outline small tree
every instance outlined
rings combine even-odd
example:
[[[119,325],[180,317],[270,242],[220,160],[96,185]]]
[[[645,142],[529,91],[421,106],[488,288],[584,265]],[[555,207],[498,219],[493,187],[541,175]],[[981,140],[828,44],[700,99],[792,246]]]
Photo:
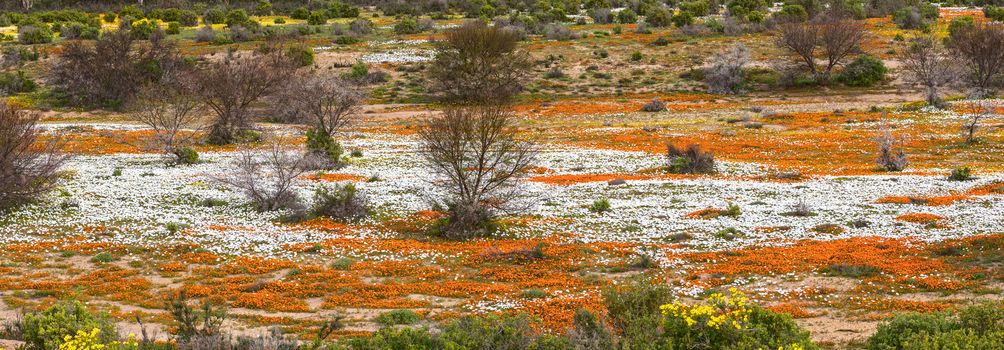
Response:
[[[520,138],[514,125],[514,114],[504,107],[492,106],[475,107],[450,107],[442,115],[432,118],[419,132],[422,156],[435,174],[443,179],[435,184],[448,194],[446,201],[450,209],[449,221],[443,232],[446,237],[453,239],[466,239],[486,234],[485,226],[498,212],[508,212],[519,209],[517,201],[523,195],[518,182],[534,160],[536,152],[533,144]]]
[[[23,110],[0,99],[0,210],[7,209],[34,201],[52,189],[58,181],[61,174],[59,170],[68,158],[66,154],[61,152],[62,140],[59,135],[54,135],[47,140],[42,140],[40,130],[36,127],[41,115]]]
[[[951,56],[947,55],[937,39],[931,37],[915,39],[909,48],[901,53],[900,58],[903,69],[906,73],[905,78],[909,81],[924,87],[927,103],[932,106],[944,107],[944,102],[939,91],[956,80],[959,72]]]
[[[339,164],[342,151],[341,145],[334,138],[335,134],[352,123],[357,116],[363,96],[355,85],[342,79],[311,74],[300,77],[284,91],[279,100],[284,101],[293,112],[296,118],[310,125],[311,129],[308,133],[308,143],[307,152],[320,168],[330,168]]]
[[[467,23],[445,33],[445,39],[436,44],[436,55],[429,71],[433,89],[441,94],[444,101],[451,103],[497,104],[507,102],[522,90],[533,63],[528,53],[518,47],[520,35],[517,31],[491,26],[477,21]]]
[[[710,93],[736,94],[740,92],[743,83],[744,75],[743,67],[748,63],[750,58],[749,51],[743,43],[739,42],[734,45],[728,50],[714,56],[711,67],[708,68],[705,75],[705,81]]]
[[[198,159],[198,154],[189,147],[191,141],[201,127],[201,119],[200,110],[202,106],[201,101],[183,81],[178,85],[171,85],[147,86],[140,90],[137,100],[134,106],[136,119],[146,125],[154,131],[154,140],[162,152],[169,157],[169,164],[194,164]]]
[[[976,136],[984,121],[997,114],[998,103],[992,101],[982,100],[972,100],[962,103],[961,107],[962,115],[965,118],[962,127],[963,134],[966,144],[971,144],[975,142],[977,138]]]
[[[250,110],[251,106],[262,98],[278,91],[290,75],[295,71],[296,67],[282,49],[275,47],[268,47],[252,53],[232,54],[221,60],[209,63],[196,75],[195,84],[196,90],[201,99],[215,114],[209,130],[207,141],[213,144],[230,144],[239,140],[242,133],[251,129],[254,122]]]
[[[953,32],[949,39],[949,46],[954,57],[961,63],[965,71],[965,77],[969,86],[972,90],[971,95],[975,98],[979,98],[991,96],[999,85],[1000,74],[1004,71],[1004,50],[999,49],[1004,46],[1004,25],[997,23],[989,23],[982,22],[963,27]]]
[[[780,47],[798,56],[815,78],[824,82],[828,81],[834,68],[850,55],[860,52],[860,47],[866,35],[866,31],[862,23],[847,17],[830,14],[820,16],[810,22],[791,22],[779,24],[776,43]],[[819,67],[816,62],[817,49],[824,59],[825,66]]]
[[[256,207],[260,211],[272,211],[286,209],[297,211],[304,209],[299,197],[294,188],[299,177],[306,172],[306,161],[303,156],[285,147],[281,139],[273,139],[264,148],[256,149],[248,147],[240,150],[233,162],[235,169],[215,178],[216,181],[241,191]]]

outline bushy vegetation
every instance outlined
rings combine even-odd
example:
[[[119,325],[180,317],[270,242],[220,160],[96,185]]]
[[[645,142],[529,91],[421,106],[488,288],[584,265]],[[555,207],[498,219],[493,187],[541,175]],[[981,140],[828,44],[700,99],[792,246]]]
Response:
[[[868,350],[900,349],[909,350],[929,350],[950,348],[969,349],[991,349],[1004,347],[1004,307],[995,301],[982,304],[970,306],[954,312],[922,313],[910,313],[897,315],[880,324],[875,334],[868,339]]]
[[[67,336],[75,335],[79,332],[91,333],[95,329],[99,330],[100,341],[104,343],[116,340],[117,333],[113,322],[103,315],[95,315],[89,312],[84,305],[75,300],[61,301],[39,313],[25,315],[23,322],[23,336],[25,343],[25,350],[39,350],[60,349]]]
[[[680,148],[670,143],[667,147],[667,168],[671,173],[682,174],[707,174],[715,171],[715,163],[713,154],[705,151],[697,144],[693,144],[689,145],[685,148]]]
[[[839,75],[838,80],[847,85],[865,87],[872,86],[885,79],[887,70],[882,61],[870,55],[860,55],[847,65]]]

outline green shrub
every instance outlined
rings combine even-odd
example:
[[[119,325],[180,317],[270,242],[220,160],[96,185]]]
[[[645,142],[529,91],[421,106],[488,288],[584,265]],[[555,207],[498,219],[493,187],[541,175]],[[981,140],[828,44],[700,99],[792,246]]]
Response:
[[[38,86],[35,82],[28,77],[24,71],[19,70],[15,72],[6,72],[0,73],[0,93],[11,94],[32,92],[36,90]]]
[[[181,30],[181,27],[179,22],[169,22],[166,30],[165,31],[166,34],[171,35],[175,35],[180,34]]]
[[[287,56],[295,63],[300,67],[305,67],[313,65],[315,61],[315,54],[313,48],[301,45],[295,45],[287,48]]]
[[[310,14],[307,20],[307,24],[312,25],[321,25],[326,24],[328,19],[325,13],[320,11],[315,11]]]
[[[340,144],[330,135],[323,129],[313,128],[307,131],[307,138],[306,145],[309,153],[329,162],[332,167],[340,163],[343,150]]]
[[[961,168],[953,169],[948,179],[952,181],[967,181],[972,179],[971,170],[969,167],[963,167]]]
[[[348,78],[355,80],[361,80],[365,78],[369,75],[368,65],[365,63],[360,61],[355,64],[351,67],[351,71]]]
[[[118,17],[121,18],[126,17],[130,17],[136,19],[145,18],[145,13],[140,9],[135,6],[131,5],[127,5],[122,8],[118,13]]]
[[[637,16],[633,10],[629,9],[623,9],[617,13],[617,19],[619,23],[624,24],[633,24],[637,22]]]
[[[416,34],[421,32],[421,31],[417,22],[413,17],[408,16],[400,19],[394,26],[394,30],[396,34],[401,35]]]
[[[442,343],[425,328],[418,329],[410,328],[383,328],[369,337],[352,339],[348,342],[351,349],[356,350],[389,350],[406,349],[410,350],[443,349]]]
[[[524,315],[510,316],[486,315],[488,316],[465,316],[451,322],[444,327],[438,338],[446,349],[510,349],[514,350],[531,348],[536,340],[535,332],[531,329],[528,317]]]
[[[385,326],[404,325],[411,325],[419,322],[421,318],[418,314],[411,310],[407,309],[399,309],[386,312],[378,316],[375,321],[380,324]]]
[[[53,39],[53,34],[47,25],[40,23],[39,24],[23,25],[18,25],[18,42],[25,45],[51,43]]]
[[[652,348],[662,348],[657,345],[666,345],[658,331],[662,322],[663,316],[659,308],[662,305],[671,301],[673,297],[672,292],[667,285],[647,280],[637,280],[627,285],[605,290],[603,294],[604,303],[607,309],[610,325],[621,334],[620,340],[622,348],[639,348],[645,346],[652,346]]]
[[[177,164],[186,165],[197,164],[199,161],[199,155],[197,151],[191,148],[185,147],[180,148],[176,148],[173,152],[175,156],[175,161]]]
[[[287,23],[285,19],[281,17],[278,17],[273,20],[273,23],[279,25]]]
[[[904,344],[913,337],[922,334],[940,334],[959,329],[958,324],[951,319],[947,313],[908,313],[896,315],[880,324],[877,330],[868,340],[868,350],[904,349]]]
[[[809,338],[808,332],[800,329],[790,316],[769,311],[750,303],[744,294],[733,288],[726,294],[714,293],[703,302],[701,307],[677,302],[660,307],[667,313],[663,325],[665,338],[677,349],[786,349],[797,348],[808,349],[819,349]]]
[[[305,7],[298,7],[291,12],[290,17],[293,19],[302,20],[306,20],[308,19],[310,15],[310,11]]]
[[[112,262],[118,259],[113,256],[113,255],[107,252],[102,252],[92,257],[91,261],[95,263],[104,264]]]
[[[203,23],[207,25],[217,24],[221,24],[226,22],[227,16],[225,12],[221,9],[217,8],[213,8],[206,11],[203,15]]]
[[[841,82],[849,86],[853,86],[866,87],[871,86],[885,79],[887,70],[882,61],[870,55],[859,55],[851,63],[847,65],[841,73],[838,78]]]
[[[227,12],[225,22],[228,27],[242,26],[246,26],[250,24],[251,20],[247,13],[242,9],[233,9]]]
[[[312,213],[318,216],[325,216],[338,221],[356,221],[365,218],[369,213],[368,203],[367,198],[359,194],[354,184],[349,183],[344,185],[322,186],[315,190],[315,201]]]
[[[132,22],[131,27],[130,35],[135,39],[142,40],[146,40],[150,38],[155,31],[159,30],[159,26],[157,20],[152,20],[145,19]]]
[[[594,213],[603,213],[611,210],[611,205],[608,199],[603,198],[601,199],[595,200],[589,208],[590,211]]]
[[[636,51],[631,54],[630,60],[635,62],[640,61],[643,59],[643,56],[641,52],[637,51]]]
[[[117,336],[114,324],[102,315],[93,315],[79,302],[75,300],[64,300],[37,314],[28,314],[24,316],[23,327],[24,350],[43,350],[58,349],[60,344],[64,343],[64,337],[74,335],[79,331],[85,331],[89,332],[99,328],[101,340],[105,342],[113,341]]]

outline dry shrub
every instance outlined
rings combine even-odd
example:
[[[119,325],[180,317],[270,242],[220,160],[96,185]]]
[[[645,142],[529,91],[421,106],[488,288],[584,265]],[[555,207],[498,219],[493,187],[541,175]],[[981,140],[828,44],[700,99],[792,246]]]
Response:
[[[705,83],[707,84],[709,92],[723,94],[736,94],[741,92],[744,76],[743,67],[750,61],[750,55],[749,51],[743,43],[736,43],[727,51],[721,53],[714,56],[712,64],[707,70],[705,76]]]
[[[952,54],[961,64],[965,73],[964,77],[968,85],[972,89],[971,96],[978,98],[991,96],[1000,85],[1001,74],[1004,73],[1004,50],[999,49],[1004,45],[1004,24],[981,21],[980,22],[953,32],[949,38],[949,47]]]
[[[888,171],[901,171],[905,169],[909,163],[906,155],[901,146],[901,141],[895,138],[889,128],[885,127],[881,132],[880,136],[876,137],[875,141],[878,147],[879,155],[876,162],[881,169]]]
[[[365,218],[369,213],[367,197],[360,193],[352,183],[344,185],[336,185],[330,188],[325,186],[315,190],[315,202],[312,211],[314,215],[330,217],[335,220],[342,221],[355,221]]]
[[[60,151],[62,138],[57,135],[46,141],[40,140],[40,130],[36,127],[41,116],[37,113],[29,112],[0,99],[0,210],[7,209],[34,201],[53,188],[62,174],[58,171],[69,157]]]
[[[259,211],[270,211],[288,209],[301,212],[304,208],[294,188],[299,176],[305,173],[307,160],[298,152],[286,148],[281,139],[274,139],[264,147],[257,149],[248,147],[240,150],[237,157],[234,161],[234,169],[225,174],[214,178],[218,182],[239,190],[243,192]]]
[[[707,174],[715,172],[715,163],[713,154],[702,150],[700,146],[696,144],[690,144],[684,149],[676,147],[670,143],[667,147],[668,168],[671,173],[682,174]]]
[[[660,112],[668,110],[666,104],[662,101],[656,98],[651,101],[647,103],[642,107],[642,111],[647,112]]]
[[[190,164],[197,161],[197,153],[188,147],[194,137],[201,128],[201,102],[188,85],[190,81],[184,78],[178,78],[176,84],[147,85],[139,91],[136,103],[132,107],[136,119],[154,131],[154,141],[161,152],[169,157],[169,164]]]

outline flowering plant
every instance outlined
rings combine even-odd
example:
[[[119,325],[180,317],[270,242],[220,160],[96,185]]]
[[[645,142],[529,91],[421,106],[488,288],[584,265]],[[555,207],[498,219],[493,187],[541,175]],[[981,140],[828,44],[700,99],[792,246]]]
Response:
[[[100,328],[95,328],[89,332],[79,330],[76,335],[72,336],[68,335],[64,336],[64,342],[59,346],[59,350],[129,350],[138,348],[138,343],[135,339],[135,335],[130,334],[127,340],[123,342],[114,341],[106,344],[101,341],[99,336],[101,332]]]

